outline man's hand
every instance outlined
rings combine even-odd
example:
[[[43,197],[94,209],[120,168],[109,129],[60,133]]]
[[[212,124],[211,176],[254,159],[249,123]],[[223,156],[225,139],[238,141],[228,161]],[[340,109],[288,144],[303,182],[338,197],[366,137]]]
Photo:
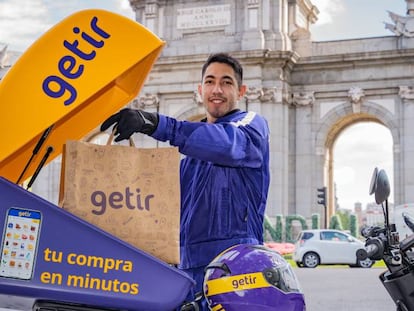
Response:
[[[117,113],[111,116],[102,123],[100,130],[104,131],[113,125],[115,125],[116,129],[115,136],[116,136],[115,141],[118,142],[125,139],[129,139],[130,136],[136,132],[145,133],[143,134],[151,135],[157,128],[159,119],[157,113],[151,113],[141,110],[126,108],[121,110]]]

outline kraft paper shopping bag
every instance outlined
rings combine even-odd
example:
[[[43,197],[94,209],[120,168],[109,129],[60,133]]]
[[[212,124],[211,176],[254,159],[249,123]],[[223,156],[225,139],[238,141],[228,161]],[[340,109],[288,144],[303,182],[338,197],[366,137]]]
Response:
[[[99,145],[87,142],[69,140],[65,145],[63,155],[60,199],[62,207],[76,215],[118,237],[136,247],[155,256],[164,261],[173,264],[179,263],[179,227],[180,219],[179,166],[179,154],[176,148],[149,148],[139,149],[131,146],[115,145]]]

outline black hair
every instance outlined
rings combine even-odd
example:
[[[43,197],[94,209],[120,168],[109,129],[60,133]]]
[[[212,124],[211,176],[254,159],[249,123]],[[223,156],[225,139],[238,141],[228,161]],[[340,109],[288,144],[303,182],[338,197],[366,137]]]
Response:
[[[206,70],[209,65],[216,62],[221,63],[227,64],[227,65],[231,66],[234,71],[235,75],[238,85],[239,89],[242,85],[243,77],[243,69],[241,65],[238,60],[226,53],[217,53],[209,56],[202,68],[202,78],[203,78]]]

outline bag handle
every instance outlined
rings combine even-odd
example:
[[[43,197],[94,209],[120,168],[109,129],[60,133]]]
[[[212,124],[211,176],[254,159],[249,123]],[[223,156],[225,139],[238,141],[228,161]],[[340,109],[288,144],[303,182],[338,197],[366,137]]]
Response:
[[[108,138],[106,145],[111,145],[113,141],[115,135],[116,129],[116,127],[114,127],[111,133]],[[129,143],[131,147],[135,147],[135,144],[132,138],[130,136],[129,139]]]
[[[93,143],[92,140],[93,140],[97,137],[103,134],[107,134],[106,132],[102,132],[98,130],[99,131],[95,131],[83,139],[81,140],[89,143]],[[113,142],[115,136],[116,128],[114,128],[109,136],[107,141],[105,145],[111,145]],[[129,141],[129,145],[132,147],[136,147],[136,146],[132,138],[130,136]]]

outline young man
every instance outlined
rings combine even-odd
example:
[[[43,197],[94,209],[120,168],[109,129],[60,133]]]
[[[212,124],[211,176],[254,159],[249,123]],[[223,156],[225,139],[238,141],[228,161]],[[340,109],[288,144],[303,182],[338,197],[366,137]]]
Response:
[[[181,213],[180,244],[181,261],[179,268],[188,273],[198,284],[188,298],[191,302],[195,294],[203,289],[204,268],[220,253],[232,245],[245,243],[250,244],[263,244],[263,221],[269,185],[269,132],[266,120],[253,112],[244,112],[237,109],[237,102],[245,93],[246,87],[243,83],[243,69],[237,60],[227,54],[219,53],[210,56],[202,68],[202,80],[198,90],[206,110],[206,119],[201,122],[179,121],[173,118],[155,113],[149,113],[142,110],[124,109],[107,119],[101,126],[102,132],[114,124],[117,128],[115,141],[127,139],[135,132],[145,133],[160,141],[168,141],[173,146],[177,146],[180,152],[186,156],[181,163],[180,171],[181,193]],[[204,300],[202,310],[208,310]]]

